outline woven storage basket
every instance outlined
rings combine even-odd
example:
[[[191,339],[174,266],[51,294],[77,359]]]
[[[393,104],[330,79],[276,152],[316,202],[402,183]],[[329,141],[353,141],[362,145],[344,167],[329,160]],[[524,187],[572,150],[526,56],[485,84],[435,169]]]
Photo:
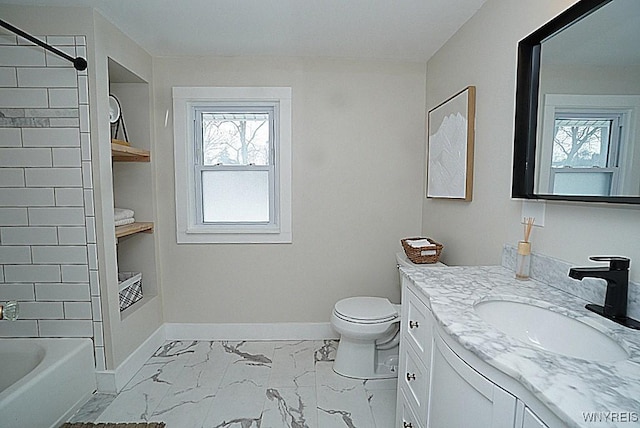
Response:
[[[429,264],[438,263],[443,246],[443,245],[430,238],[412,237],[414,238],[407,238],[400,240],[406,255],[413,263],[420,264]],[[409,245],[407,241],[420,240],[423,239],[427,239],[434,245],[415,248]],[[435,254],[422,255],[422,251],[432,251],[435,250]]]

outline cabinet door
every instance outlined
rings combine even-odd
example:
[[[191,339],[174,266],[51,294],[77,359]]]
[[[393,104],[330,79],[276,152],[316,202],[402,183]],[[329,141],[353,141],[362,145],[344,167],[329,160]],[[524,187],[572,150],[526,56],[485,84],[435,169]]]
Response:
[[[402,326],[403,332],[407,338],[407,342],[412,346],[418,355],[424,362],[427,368],[430,364],[432,349],[432,341],[433,337],[432,328],[433,325],[431,312],[425,303],[408,286],[403,303],[406,308],[406,319]]]
[[[432,368],[430,402],[427,427],[432,428],[512,428],[514,424],[516,401],[514,397],[481,375],[459,358],[444,342],[436,333]]]
[[[403,394],[405,401],[409,404],[420,421],[427,421],[427,414],[429,398],[430,367],[426,367],[411,347],[407,347],[400,357],[401,361],[400,367],[404,369],[399,374],[398,385]]]
[[[422,428],[423,426],[418,419],[415,414],[409,400],[405,395],[405,391],[401,389],[398,391],[399,399],[399,405],[397,410],[398,414],[398,420],[396,424],[397,428]]]

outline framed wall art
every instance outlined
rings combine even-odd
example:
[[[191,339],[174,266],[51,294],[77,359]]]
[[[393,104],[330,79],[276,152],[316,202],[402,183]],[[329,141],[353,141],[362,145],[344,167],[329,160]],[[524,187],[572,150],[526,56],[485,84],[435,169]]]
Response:
[[[427,161],[427,197],[471,201],[472,197],[475,109],[475,86],[468,86],[428,112]]]

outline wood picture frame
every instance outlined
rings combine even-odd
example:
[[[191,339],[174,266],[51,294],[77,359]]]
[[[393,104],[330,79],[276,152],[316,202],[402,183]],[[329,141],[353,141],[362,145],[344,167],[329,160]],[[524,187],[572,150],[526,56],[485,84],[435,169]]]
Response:
[[[466,201],[472,201],[474,140],[475,136],[475,108],[476,90],[475,86],[468,86],[432,109],[428,111],[427,162],[427,198],[455,199]]]

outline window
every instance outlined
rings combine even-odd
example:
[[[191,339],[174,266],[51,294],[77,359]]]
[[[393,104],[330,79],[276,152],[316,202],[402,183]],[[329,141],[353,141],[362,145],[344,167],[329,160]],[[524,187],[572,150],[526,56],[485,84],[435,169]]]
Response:
[[[640,112],[640,97],[625,95],[591,95],[545,94],[543,106],[540,112],[540,124],[536,150],[536,182],[533,189],[539,194],[607,196],[637,195],[638,172],[633,166],[640,155],[632,143],[635,139],[638,131],[634,125]]]
[[[556,112],[554,126],[553,149],[551,171],[550,190],[552,194],[575,195],[586,195],[609,196],[616,193],[618,173],[618,152],[620,141],[623,113],[589,112]]]
[[[291,242],[291,130],[291,88],[207,88],[177,87],[173,89],[174,109],[174,148],[175,152],[177,243],[254,242]]]

